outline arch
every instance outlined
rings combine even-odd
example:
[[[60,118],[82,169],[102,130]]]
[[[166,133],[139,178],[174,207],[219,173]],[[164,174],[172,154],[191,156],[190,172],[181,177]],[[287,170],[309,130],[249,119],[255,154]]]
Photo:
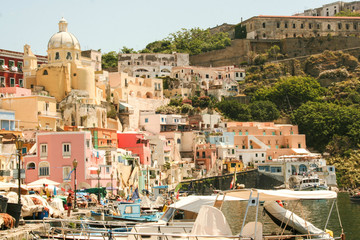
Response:
[[[49,162],[45,161],[43,161],[39,163],[39,170],[38,172],[39,176],[49,176],[50,174],[50,166]]]
[[[302,174],[307,172],[307,168],[304,164],[300,164],[302,165],[299,165],[299,174]]]
[[[26,169],[28,170],[32,170],[36,169],[36,166],[34,162],[29,162],[27,165]]]
[[[142,97],[141,93],[142,92],[138,91],[136,96],[140,98]]]
[[[170,73],[170,70],[164,68],[164,69],[161,70],[161,72],[166,73]]]
[[[291,171],[292,175],[295,175],[297,172],[296,167],[293,165],[291,165]]]
[[[89,184],[85,182],[82,182],[78,184],[78,188],[81,189],[86,189],[91,188],[90,184]]]
[[[207,85],[205,81],[204,80],[201,84],[202,86],[206,86]]]
[[[43,73],[43,75],[48,75],[48,71],[46,70],[44,70]]]
[[[136,69],[135,72],[150,72],[148,70],[143,68],[138,68],[140,69]]]
[[[150,92],[146,92],[145,96],[146,94],[146,98],[152,98],[153,96],[154,95]]]

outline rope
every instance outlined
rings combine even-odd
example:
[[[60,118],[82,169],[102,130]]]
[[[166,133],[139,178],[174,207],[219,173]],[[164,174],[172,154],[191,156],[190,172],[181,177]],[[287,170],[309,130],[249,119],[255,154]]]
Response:
[[[327,219],[324,229],[324,231],[325,233],[329,220],[333,210],[334,205],[336,201],[336,198],[333,202],[333,203],[328,216]]]

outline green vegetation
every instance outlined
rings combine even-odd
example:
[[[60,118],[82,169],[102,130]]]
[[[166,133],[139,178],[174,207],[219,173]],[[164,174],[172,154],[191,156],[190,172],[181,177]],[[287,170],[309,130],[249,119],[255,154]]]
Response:
[[[231,44],[231,40],[227,33],[220,32],[215,34],[211,34],[209,30],[203,30],[199,28],[194,28],[190,29],[183,29],[175,33],[171,33],[168,37],[162,40],[156,41],[148,44],[145,49],[139,52],[146,53],[170,53],[174,52],[187,53],[194,55],[213,50],[222,49]]]
[[[352,10],[344,10],[346,11],[341,11],[334,16],[345,17],[360,17],[360,13],[351,11]]]
[[[235,39],[242,39],[246,38],[247,35],[246,26],[241,26],[243,25],[239,24],[235,26]]]
[[[113,68],[117,68],[118,64],[118,55],[115,51],[111,51],[111,52],[106,53],[102,55],[102,69],[107,70]]]

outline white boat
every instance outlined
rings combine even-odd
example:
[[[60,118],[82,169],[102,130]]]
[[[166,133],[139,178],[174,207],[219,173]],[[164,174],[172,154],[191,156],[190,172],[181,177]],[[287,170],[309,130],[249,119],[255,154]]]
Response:
[[[275,200],[289,201],[294,200],[299,201],[306,200],[329,199],[336,200],[337,196],[337,192],[327,191],[307,191],[275,190],[240,189],[225,191],[215,197],[195,197],[187,198],[172,205],[170,207],[158,223],[148,223],[135,225],[130,232],[118,233],[107,232],[112,234],[112,239],[125,239],[130,240],[151,239],[166,239],[170,240],[179,239],[233,239],[248,240],[253,239],[257,240],[274,239],[298,239],[299,237],[310,239],[340,239],[332,237],[330,233],[316,228],[310,223],[298,217],[296,226],[292,227],[298,229],[299,234],[285,232],[286,226],[278,232],[274,234],[267,234],[263,229],[263,223],[260,222],[259,210],[260,206],[260,201],[277,201]],[[240,231],[235,233],[231,232],[229,225],[221,210],[223,206],[223,202],[231,198],[248,202],[245,211]],[[293,216],[291,212],[280,210],[273,205],[272,209],[268,208],[274,215],[278,214],[277,218],[280,219],[283,215],[290,219],[289,214]],[[188,215],[189,219],[196,216],[195,222],[189,222],[186,218],[176,219],[176,212],[186,215],[186,210],[194,211],[192,216]],[[249,219],[251,215],[249,213],[250,209],[255,210],[254,219]],[[331,215],[332,207],[329,216]]]
[[[300,184],[298,188],[295,188],[295,190],[304,191],[324,190],[328,190],[328,186],[323,182],[322,183],[317,175],[313,175],[315,176],[305,176],[300,180]]]

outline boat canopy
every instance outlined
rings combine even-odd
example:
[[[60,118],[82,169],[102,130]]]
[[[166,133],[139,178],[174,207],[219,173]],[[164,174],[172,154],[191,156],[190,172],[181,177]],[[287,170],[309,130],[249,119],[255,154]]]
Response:
[[[259,193],[259,200],[262,201],[290,200],[306,200],[329,199],[337,199],[337,193],[332,191],[323,190],[315,191],[304,191],[282,190],[271,190],[249,189],[240,189],[238,190],[231,190],[221,192],[226,196],[225,200],[230,196],[240,198],[247,200],[250,198],[250,192],[252,198],[256,198]]]
[[[213,206],[217,197],[217,200],[222,200],[224,196],[220,195],[219,197],[215,196],[190,196],[182,198],[178,201],[170,205],[169,207],[182,210],[198,213],[202,205],[204,205]],[[246,200],[236,197],[226,196],[225,200],[228,201],[233,201]]]

